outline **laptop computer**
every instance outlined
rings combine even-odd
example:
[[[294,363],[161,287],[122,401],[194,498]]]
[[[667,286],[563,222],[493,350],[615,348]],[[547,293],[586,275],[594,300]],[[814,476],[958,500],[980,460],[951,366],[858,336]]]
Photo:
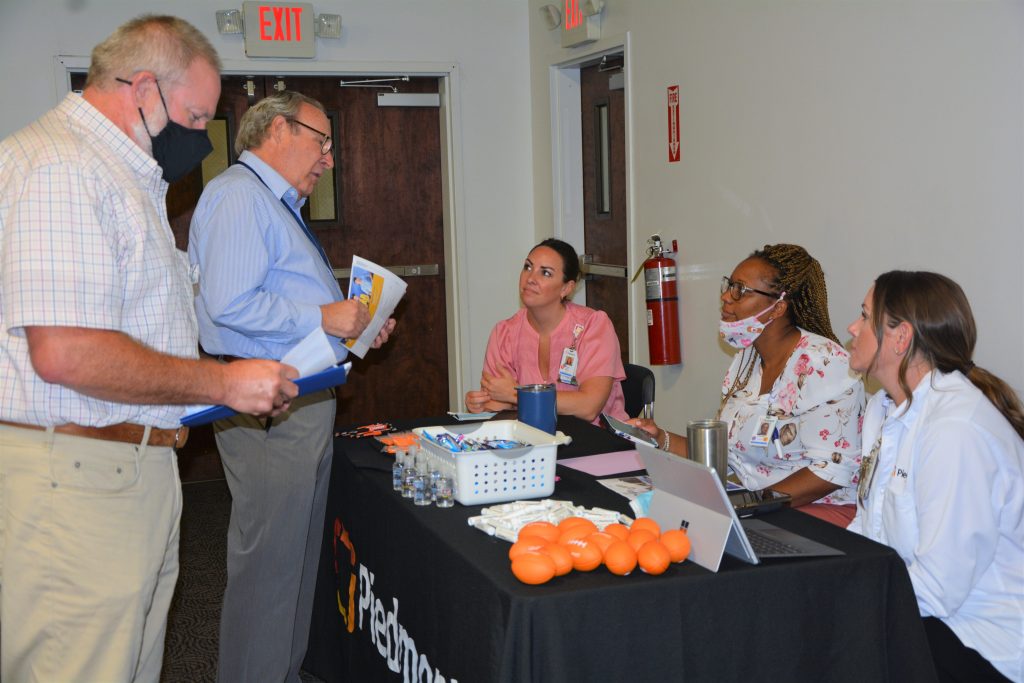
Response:
[[[747,517],[777,510],[790,503],[790,495],[767,489],[760,491],[751,491],[744,489],[728,491],[728,496],[730,501],[740,517]],[[602,424],[611,432],[634,443],[657,447],[657,441],[648,433],[640,429],[601,412],[600,416]]]
[[[648,514],[664,529],[685,528],[691,541],[690,560],[714,572],[718,571],[723,554],[727,553],[751,564],[757,564],[766,559],[844,555],[843,552],[758,519],[740,519],[714,469],[663,451],[643,443],[637,443],[637,450],[654,486]]]

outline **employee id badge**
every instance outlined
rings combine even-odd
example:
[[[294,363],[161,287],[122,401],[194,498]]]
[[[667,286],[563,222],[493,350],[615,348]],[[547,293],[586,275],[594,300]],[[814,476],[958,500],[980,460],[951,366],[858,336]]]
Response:
[[[773,439],[778,418],[770,415],[765,415],[758,420],[751,438],[750,443],[753,446],[768,446]]]
[[[565,384],[573,385],[577,385],[576,374],[578,358],[576,349],[570,347],[563,350],[561,361],[559,367],[559,381]]]

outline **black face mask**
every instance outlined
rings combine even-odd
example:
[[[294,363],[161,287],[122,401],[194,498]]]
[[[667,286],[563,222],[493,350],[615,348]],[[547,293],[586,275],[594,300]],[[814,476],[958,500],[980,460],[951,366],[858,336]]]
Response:
[[[158,91],[167,116],[167,125],[154,137],[150,132],[141,108],[139,112],[144,126],[151,139],[153,157],[163,171],[163,179],[169,183],[173,182],[185,176],[200,164],[205,157],[212,151],[213,147],[205,130],[191,129],[174,122],[171,118],[158,83],[157,84]],[[130,80],[116,79],[122,82],[130,84]]]

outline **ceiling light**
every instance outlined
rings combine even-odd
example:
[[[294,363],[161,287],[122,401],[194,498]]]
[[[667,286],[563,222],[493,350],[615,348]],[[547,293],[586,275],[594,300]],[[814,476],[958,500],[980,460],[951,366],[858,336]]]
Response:
[[[342,19],[340,14],[321,14],[316,16],[314,24],[316,36],[323,38],[341,38]]]
[[[217,29],[220,34],[239,34],[243,33],[243,22],[240,10],[234,9],[229,9],[225,10],[216,10],[216,17]]]
[[[550,4],[540,7],[540,12],[548,30],[555,30],[560,26],[562,19],[560,10],[555,5]]]

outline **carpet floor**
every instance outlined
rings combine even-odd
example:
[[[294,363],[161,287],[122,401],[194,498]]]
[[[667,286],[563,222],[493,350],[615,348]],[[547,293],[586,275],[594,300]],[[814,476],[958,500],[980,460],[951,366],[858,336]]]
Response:
[[[225,480],[183,483],[183,509],[181,523],[179,578],[169,614],[161,683],[203,683],[216,681],[220,610],[226,579],[226,536],[230,511],[231,498]],[[322,683],[321,679],[302,671],[301,678],[306,683]]]

